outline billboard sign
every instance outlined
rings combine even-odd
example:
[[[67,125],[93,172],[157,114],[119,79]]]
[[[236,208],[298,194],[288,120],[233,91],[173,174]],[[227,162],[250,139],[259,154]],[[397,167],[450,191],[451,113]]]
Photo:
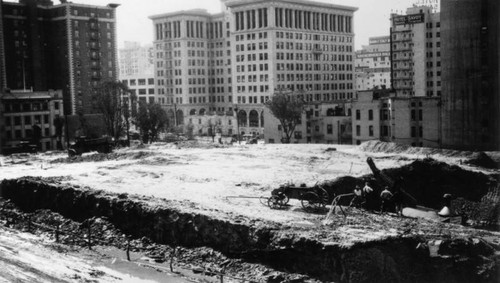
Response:
[[[425,15],[422,13],[418,14],[414,14],[402,16],[397,16],[393,17],[393,24],[396,25],[414,24],[419,23],[423,23],[425,19]]]
[[[381,44],[390,43],[390,38],[389,36],[386,36],[382,37],[373,37],[369,38],[369,43],[370,45],[375,44]]]

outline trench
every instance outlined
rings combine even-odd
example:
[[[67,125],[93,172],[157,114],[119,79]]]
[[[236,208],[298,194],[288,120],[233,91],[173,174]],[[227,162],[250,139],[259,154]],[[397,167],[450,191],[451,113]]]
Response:
[[[3,180],[0,184],[0,197],[11,201],[24,211],[31,212],[40,209],[48,209],[79,222],[92,217],[107,217],[118,229],[134,237],[147,237],[160,244],[177,245],[188,247],[208,246],[234,258],[239,258],[245,261],[265,264],[278,270],[304,274],[320,280],[339,282],[498,282],[498,264],[484,272],[480,272],[486,263],[492,263],[485,260],[495,252],[491,249],[483,246],[477,248],[471,241],[465,240],[446,244],[449,250],[443,250],[442,256],[432,257],[427,249],[417,248],[422,244],[426,244],[428,240],[416,236],[389,238],[346,247],[322,243],[316,240],[288,234],[275,226],[258,223],[216,219],[205,215],[184,212],[169,206],[168,200],[161,204],[155,204],[137,197],[109,193],[91,189],[65,185],[39,178],[27,177],[19,179]]]

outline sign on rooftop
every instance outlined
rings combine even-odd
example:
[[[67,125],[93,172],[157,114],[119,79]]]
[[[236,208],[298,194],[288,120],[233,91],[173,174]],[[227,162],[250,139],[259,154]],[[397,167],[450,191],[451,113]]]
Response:
[[[394,25],[403,25],[408,24],[423,23],[425,19],[425,15],[422,13],[418,13],[420,14],[414,14],[401,16],[397,16],[393,17],[393,21]]]

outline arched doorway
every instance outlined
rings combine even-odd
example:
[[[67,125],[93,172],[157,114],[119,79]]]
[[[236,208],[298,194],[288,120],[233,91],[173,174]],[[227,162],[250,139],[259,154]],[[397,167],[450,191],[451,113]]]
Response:
[[[184,123],[184,116],[183,111],[179,109],[178,111],[177,109],[177,125],[183,125]]]
[[[243,127],[247,127],[247,115],[246,111],[242,110],[240,110],[238,116],[238,120],[239,126]]]
[[[249,126],[252,127],[259,127],[259,115],[257,111],[255,110],[251,110],[249,113]]]

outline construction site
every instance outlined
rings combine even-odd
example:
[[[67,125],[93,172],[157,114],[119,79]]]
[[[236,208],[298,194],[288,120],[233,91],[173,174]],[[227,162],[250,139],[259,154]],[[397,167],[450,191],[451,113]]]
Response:
[[[221,144],[204,141],[182,141],[115,149],[109,153],[91,152],[69,157],[67,152],[59,151],[34,154],[16,154],[0,157],[0,282],[197,282],[498,282],[500,271],[500,177],[498,152],[469,152],[400,146],[392,143],[367,142],[360,145],[292,144]],[[401,194],[399,203],[384,202],[380,195],[384,189]],[[358,199],[355,190],[368,185],[373,191],[373,198]]]

